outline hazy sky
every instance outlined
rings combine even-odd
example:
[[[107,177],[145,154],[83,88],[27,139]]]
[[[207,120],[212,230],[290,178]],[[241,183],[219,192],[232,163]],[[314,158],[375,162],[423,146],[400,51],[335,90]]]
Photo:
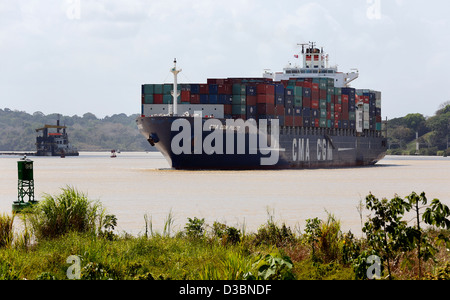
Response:
[[[441,103],[450,100],[450,1],[382,0],[328,0],[316,1],[286,0],[271,1],[261,0],[153,0],[149,1],[139,0],[0,0],[0,107],[47,114],[57,112],[66,115],[82,115],[89,111],[100,117],[121,113],[131,114],[140,112],[140,98],[141,84],[171,82],[172,76],[169,72],[175,56],[182,71],[179,77],[180,82],[206,82],[206,78],[247,77],[260,77],[265,69],[280,71],[290,62],[295,62],[294,54],[298,53],[297,43],[314,41],[330,54],[330,62],[342,71],[358,68],[361,77],[353,83],[353,87],[381,90],[383,94],[383,117],[400,117],[412,112],[419,112],[427,116],[433,115]]]

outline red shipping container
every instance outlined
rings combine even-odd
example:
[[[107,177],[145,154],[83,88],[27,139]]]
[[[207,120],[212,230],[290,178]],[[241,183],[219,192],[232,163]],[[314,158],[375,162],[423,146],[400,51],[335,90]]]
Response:
[[[327,111],[327,119],[330,120],[331,120],[332,115],[331,112],[332,111]],[[334,115],[333,116],[334,118]]]
[[[231,115],[232,113],[232,105],[230,104],[225,104],[224,107],[224,114],[227,115]]]
[[[314,123],[315,127],[319,127],[320,125],[320,120],[317,118],[315,118],[315,125]]]
[[[207,83],[208,85],[211,84],[224,84],[225,80],[226,79],[207,79]]]
[[[294,125],[292,126],[296,126],[299,127],[303,126],[303,118],[299,116],[294,116]]]
[[[181,93],[181,102],[190,102],[190,91],[186,91],[182,90]]]
[[[343,113],[342,112],[342,105],[340,104],[335,104],[335,112]]]
[[[319,99],[327,99],[327,90],[320,89],[319,92]]]
[[[209,94],[209,88],[208,84],[200,84],[199,87],[200,94]]]
[[[304,82],[296,82],[296,86],[300,86],[304,88],[312,88],[312,82],[302,81]]]
[[[275,86],[271,84],[258,84],[257,87],[257,94],[261,94],[274,95],[275,93]]]
[[[227,95],[232,94],[232,85],[228,84],[219,84],[218,87],[218,94],[223,94]]]
[[[257,113],[260,115],[274,115],[275,113],[275,108],[274,104],[263,104],[259,103],[261,104],[257,104]]]
[[[154,94],[154,104],[163,104],[163,95],[161,94]]]
[[[257,103],[264,103],[273,104],[275,103],[275,99],[274,94],[258,94],[257,97]]]
[[[285,107],[282,105],[277,105],[275,108],[275,115],[280,116],[284,116],[285,114]]]
[[[248,106],[252,106],[257,104],[258,103],[257,100],[257,96],[248,96],[250,95],[246,96],[246,105]]]
[[[315,91],[319,92],[319,84],[317,83],[312,83],[312,87],[311,87],[313,91]]]
[[[319,100],[316,100],[312,99],[311,102],[311,109],[319,109]]]
[[[294,117],[290,115],[286,115],[285,118],[285,126],[294,126]]]
[[[363,103],[368,104],[369,104],[369,96],[362,96],[363,100]]]
[[[337,112],[334,112],[334,118],[336,121],[341,119],[341,113]]]
[[[319,100],[319,91],[317,90],[313,90],[311,94],[312,101],[313,100]]]
[[[349,120],[349,115],[348,111],[343,111],[342,116],[341,115],[342,120]]]
[[[339,120],[335,120],[334,123],[334,128],[339,128]]]
[[[198,94],[191,94],[190,97],[190,103],[193,104],[200,104],[200,95]]]
[[[341,99],[343,104],[346,103],[348,103],[349,100],[348,95],[341,95]]]
[[[303,97],[302,104],[303,107],[307,108],[311,108],[311,98],[309,97]]]

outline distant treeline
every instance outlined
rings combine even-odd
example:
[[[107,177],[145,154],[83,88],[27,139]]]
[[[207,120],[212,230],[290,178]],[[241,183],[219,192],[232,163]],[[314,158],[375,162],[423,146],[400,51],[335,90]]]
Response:
[[[450,100],[440,106],[440,109],[431,117],[426,117],[419,113],[409,114],[401,118],[396,118],[388,121],[388,141],[389,149],[388,154],[401,155],[411,155],[416,154],[416,142],[419,141],[419,155],[450,155],[450,150],[448,149],[450,145]],[[418,133],[419,139],[416,139],[416,133]]]
[[[52,114],[46,115],[41,112],[36,112],[32,114],[21,111],[13,110],[6,108],[0,110],[0,151],[26,151],[35,150],[36,133],[35,129],[42,128],[45,124],[56,125],[56,121],[59,119],[61,125],[67,126],[67,132],[71,143],[81,151],[96,151],[117,149],[123,151],[151,151],[152,148],[141,134],[137,128],[135,120],[138,115],[117,114],[100,119],[91,113],[86,113],[82,116],[67,116],[56,114]]]
[[[82,116],[67,116],[56,114],[45,115],[41,111],[31,114],[6,108],[0,110],[0,151],[27,151],[35,149],[35,140],[36,134],[35,129],[39,128],[46,124],[56,124],[56,120],[60,118],[60,124],[68,127],[67,131],[72,144],[82,151],[93,151],[117,149],[124,151],[155,151],[140,134],[137,128],[135,120],[138,115],[117,114],[100,119],[91,113],[86,113]],[[450,155],[449,145],[450,125],[450,101],[443,104],[433,117],[426,117],[419,113],[409,114],[404,117],[388,120],[388,141],[389,149],[388,154],[399,155],[416,154],[416,131],[419,135],[420,155]]]

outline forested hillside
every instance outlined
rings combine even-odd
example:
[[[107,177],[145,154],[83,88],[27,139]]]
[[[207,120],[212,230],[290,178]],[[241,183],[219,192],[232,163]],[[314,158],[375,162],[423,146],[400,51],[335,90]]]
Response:
[[[66,125],[70,141],[80,150],[89,151],[118,149],[122,151],[150,151],[155,150],[140,134],[137,128],[135,120],[137,115],[128,116],[124,114],[118,114],[100,119],[91,113],[86,113],[82,116],[66,116],[55,114],[44,115],[40,112],[30,113],[15,111],[6,108],[0,110],[0,151],[26,151],[35,150],[36,129],[46,124],[56,124],[56,120],[60,118],[61,125]],[[419,133],[420,155],[427,155],[450,155],[449,145],[450,125],[450,102],[445,102],[433,117],[426,117],[419,113],[409,114],[401,118],[396,118],[388,121],[388,138],[389,149],[388,154],[416,154],[416,132]]]
[[[426,117],[419,113],[409,114],[404,117],[393,119],[388,121],[388,128],[389,150],[388,154],[416,154],[416,132],[418,132],[419,138],[418,140],[420,148],[419,155],[450,155],[450,151],[448,148],[450,145],[450,101],[443,104],[433,117]]]
[[[91,113],[87,113],[82,116],[67,116],[55,114],[44,115],[42,112],[36,112],[32,114],[20,111],[14,111],[7,108],[0,110],[0,151],[26,151],[35,150],[36,130],[46,124],[55,125],[58,118],[60,119],[60,124],[67,126],[67,130],[70,142],[81,151],[90,151],[118,149],[122,151],[146,151],[153,149],[138,131],[135,120],[137,115],[128,116],[124,114],[118,114],[100,119]]]

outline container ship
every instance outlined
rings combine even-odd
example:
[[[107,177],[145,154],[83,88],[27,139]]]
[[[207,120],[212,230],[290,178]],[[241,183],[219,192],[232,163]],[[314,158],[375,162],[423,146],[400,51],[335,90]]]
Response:
[[[36,141],[36,156],[59,156],[63,157],[68,156],[79,156],[77,149],[70,144],[66,130],[67,126],[60,126],[60,122],[58,119],[56,125],[44,125],[44,127],[36,129],[37,134]],[[50,129],[56,129],[56,132],[50,132]]]
[[[265,71],[261,78],[223,78],[207,79],[207,83],[178,84],[176,58],[171,72],[175,75],[173,84],[142,84],[142,112],[136,121],[141,134],[162,153],[172,168],[182,170],[222,170],[291,169],[335,168],[374,165],[384,157],[387,149],[387,141],[381,115],[381,92],[368,89],[355,89],[349,84],[359,77],[359,72],[355,69],[347,73],[338,72],[337,66],[329,66],[328,55],[312,43],[298,45],[303,49],[295,58],[303,57],[303,67],[290,64],[280,72]]]

